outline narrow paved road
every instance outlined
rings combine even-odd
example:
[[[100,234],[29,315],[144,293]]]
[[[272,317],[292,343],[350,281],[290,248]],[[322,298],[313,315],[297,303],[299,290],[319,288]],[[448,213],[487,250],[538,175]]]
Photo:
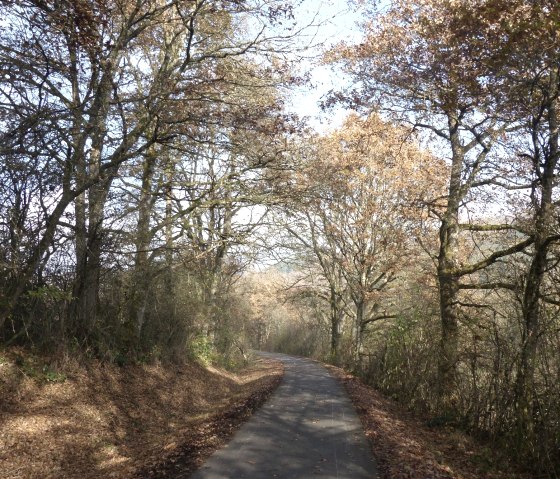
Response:
[[[235,435],[231,442],[224,448],[218,451],[193,475],[191,479],[294,479],[323,478],[352,479],[374,479],[378,477],[373,457],[358,418],[349,399],[340,384],[320,365],[309,360],[277,354],[261,353],[269,357],[280,360],[285,364],[285,375],[283,381],[270,399]]]

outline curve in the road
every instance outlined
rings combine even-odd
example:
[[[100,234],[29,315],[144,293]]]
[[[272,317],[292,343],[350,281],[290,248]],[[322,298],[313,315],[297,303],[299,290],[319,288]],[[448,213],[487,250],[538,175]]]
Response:
[[[332,377],[324,367],[310,360],[271,353],[260,353],[270,358],[281,360],[285,366],[285,374],[282,383],[269,400],[235,435],[231,442],[224,448],[218,451],[193,475],[191,479],[305,479],[309,478],[374,479],[378,477],[374,460],[359,420],[347,395],[337,380]]]

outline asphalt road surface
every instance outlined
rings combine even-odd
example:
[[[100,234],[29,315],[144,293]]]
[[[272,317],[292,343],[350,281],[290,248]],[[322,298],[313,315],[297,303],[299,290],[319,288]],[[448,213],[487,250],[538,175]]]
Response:
[[[259,353],[283,362],[285,366],[284,380],[272,396],[240,429],[226,447],[214,453],[202,467],[192,475],[191,479],[302,479],[315,478],[360,479],[374,479],[378,477],[374,460],[359,420],[350,401],[343,388],[321,365],[306,359],[271,353]]]

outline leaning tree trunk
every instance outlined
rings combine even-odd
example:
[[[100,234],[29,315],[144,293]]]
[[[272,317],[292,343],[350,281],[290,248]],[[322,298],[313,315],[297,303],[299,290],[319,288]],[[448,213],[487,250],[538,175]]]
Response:
[[[536,444],[534,425],[533,387],[541,329],[541,311],[540,302],[542,285],[547,269],[548,254],[553,238],[552,230],[554,221],[553,206],[555,175],[560,155],[559,146],[558,99],[554,99],[548,109],[548,125],[550,133],[546,155],[539,175],[541,188],[539,201],[535,215],[534,248],[532,259],[526,278],[523,299],[523,334],[518,373],[516,380],[516,409],[517,437],[520,449],[535,448]],[[540,162],[542,158],[537,158],[536,165]]]

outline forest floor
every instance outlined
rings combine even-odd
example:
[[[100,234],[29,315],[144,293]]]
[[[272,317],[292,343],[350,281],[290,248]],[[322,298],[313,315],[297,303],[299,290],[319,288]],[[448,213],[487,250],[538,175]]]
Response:
[[[359,415],[375,456],[380,474],[380,479],[532,479],[532,475],[522,473],[503,455],[462,432],[450,427],[429,427],[427,419],[411,414],[394,401],[387,398],[355,377],[334,366],[327,366],[330,372],[343,383]]]
[[[217,368],[206,368],[196,364],[134,365],[122,366],[89,362],[85,366],[67,359],[54,365],[52,359],[31,355],[23,350],[0,351],[0,476],[4,479],[65,479],[177,477],[195,469],[216,449],[225,444],[236,429],[273,391],[282,378],[282,366],[278,362],[261,359],[255,360],[245,369],[234,374]]]

